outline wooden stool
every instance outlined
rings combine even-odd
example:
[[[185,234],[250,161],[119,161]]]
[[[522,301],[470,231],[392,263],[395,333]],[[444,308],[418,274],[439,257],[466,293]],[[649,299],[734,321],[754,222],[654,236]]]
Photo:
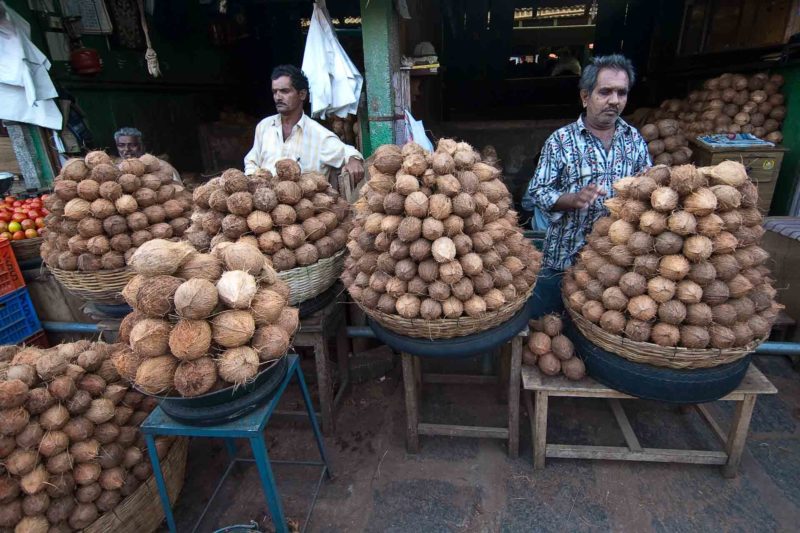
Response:
[[[511,340],[511,360],[509,368],[509,379],[507,383],[508,391],[508,427],[469,426],[421,422],[419,410],[423,383],[460,384],[496,384],[498,380],[505,381],[502,369],[497,377],[489,376],[442,374],[434,374],[422,375],[420,357],[402,351],[402,362],[407,425],[407,452],[416,454],[419,450],[419,435],[431,435],[501,439],[508,440],[508,454],[513,458],[518,457],[519,433],[519,388],[523,338],[527,333],[527,328]]]
[[[296,347],[313,347],[315,358],[317,387],[319,392],[320,416],[324,433],[329,434],[335,432],[334,409],[340,403],[349,383],[349,365],[350,341],[346,333],[346,313],[341,295],[322,309],[301,320],[299,329],[292,344]],[[336,336],[336,346],[340,385],[334,398],[332,378],[328,362],[328,339]],[[298,417],[306,417],[303,411],[277,411],[278,415]]]
[[[592,459],[723,465],[722,472],[727,479],[737,475],[756,399],[759,394],[776,394],[778,389],[751,363],[741,384],[733,391],[719,400],[738,402],[731,428],[726,435],[704,404],[693,405],[725,447],[725,451],[646,448],[641,446],[619,400],[636,398],[609,388],[587,377],[579,381],[571,381],[562,376],[550,377],[543,375],[538,368],[526,366],[521,370],[525,405],[530,419],[533,449],[533,469],[544,468],[546,457],[581,459]],[[609,446],[555,444],[547,444],[547,426],[548,404],[550,396],[607,399],[627,445],[623,447]],[[534,406],[532,402],[533,393],[536,397]]]

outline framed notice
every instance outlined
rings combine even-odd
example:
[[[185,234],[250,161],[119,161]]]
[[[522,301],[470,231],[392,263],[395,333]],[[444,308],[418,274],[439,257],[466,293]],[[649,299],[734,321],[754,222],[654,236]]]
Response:
[[[60,0],[60,3],[63,16],[81,16],[81,30],[83,34],[110,34],[114,30],[104,0]]]

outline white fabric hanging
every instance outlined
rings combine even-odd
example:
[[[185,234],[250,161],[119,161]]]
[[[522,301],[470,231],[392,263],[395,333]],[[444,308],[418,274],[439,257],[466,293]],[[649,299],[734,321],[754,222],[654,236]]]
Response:
[[[338,41],[326,10],[315,2],[305,46],[302,69],[309,81],[310,90],[311,114],[315,117],[324,118],[328,115],[334,115],[344,119],[348,114],[357,114],[358,103],[363,85],[363,78]]]
[[[55,130],[62,130],[62,115],[54,100],[58,95],[48,73],[50,66],[49,60],[30,40],[30,25],[21,17],[3,3],[6,15],[0,19],[0,119],[33,124]]]

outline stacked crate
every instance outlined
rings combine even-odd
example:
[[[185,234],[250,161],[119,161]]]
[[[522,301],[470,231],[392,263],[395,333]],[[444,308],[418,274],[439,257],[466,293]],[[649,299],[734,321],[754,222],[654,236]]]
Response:
[[[26,344],[47,347],[48,343],[17,262],[9,240],[0,240],[0,345]]]

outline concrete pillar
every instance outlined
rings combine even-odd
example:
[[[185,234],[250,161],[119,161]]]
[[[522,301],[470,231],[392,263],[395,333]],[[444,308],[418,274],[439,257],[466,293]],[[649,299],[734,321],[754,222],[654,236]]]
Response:
[[[395,91],[392,83],[393,73],[399,70],[399,50],[398,23],[392,0],[360,0],[361,8],[363,46],[364,50],[368,125],[362,136],[364,147],[364,155],[369,156],[379,145],[395,143],[394,123],[395,119]]]

